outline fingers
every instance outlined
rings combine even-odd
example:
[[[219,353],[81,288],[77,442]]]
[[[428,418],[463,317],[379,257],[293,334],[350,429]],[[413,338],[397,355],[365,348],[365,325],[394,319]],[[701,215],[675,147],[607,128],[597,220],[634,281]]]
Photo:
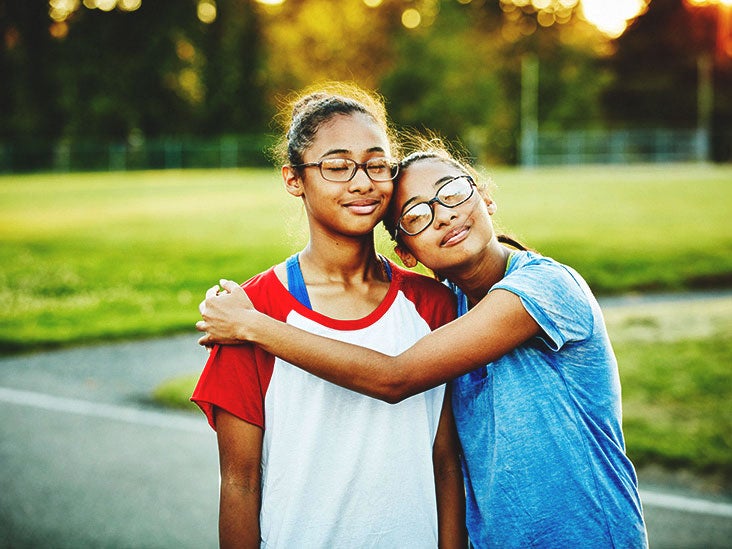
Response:
[[[207,330],[207,326],[205,321],[201,320],[201,321],[196,322],[195,326],[198,331],[202,332],[206,332]]]
[[[219,283],[223,289],[230,293],[234,292],[238,290],[242,290],[241,286],[237,283],[233,281],[225,279],[221,279]]]

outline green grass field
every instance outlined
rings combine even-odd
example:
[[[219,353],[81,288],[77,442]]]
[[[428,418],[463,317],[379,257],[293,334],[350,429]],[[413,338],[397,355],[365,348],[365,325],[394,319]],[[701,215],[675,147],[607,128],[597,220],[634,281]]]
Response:
[[[241,281],[275,263],[301,247],[306,240],[305,217],[299,202],[285,193],[275,170],[235,170],[227,171],[180,171],[10,176],[0,176],[0,295],[6,306],[0,320],[0,351],[4,352],[114,338],[155,335],[189,329],[197,316],[196,306],[206,289],[223,277]],[[526,171],[505,168],[492,173],[499,210],[496,218],[501,227],[542,252],[577,267],[598,294],[646,290],[680,290],[694,287],[732,285],[732,226],[729,207],[732,202],[732,167],[672,165],[660,167],[555,168]],[[387,254],[392,249],[388,238],[381,233],[378,247]]]
[[[305,217],[299,202],[285,193],[276,170],[232,170],[0,176],[0,295],[4,304],[0,320],[0,353],[191,330],[198,317],[197,305],[206,289],[223,277],[242,281],[299,249],[306,242]],[[540,251],[577,268],[599,295],[643,291],[681,291],[695,288],[732,286],[732,166],[671,165],[661,166],[554,168],[526,170],[499,168],[492,173],[499,210],[496,219],[502,229]],[[688,333],[691,321],[685,320],[686,308],[679,307],[657,318],[644,310],[631,318],[610,319],[624,386],[625,421],[629,452],[636,461],[719,473],[728,480],[732,477],[732,434],[731,384],[732,342],[729,307],[704,334]],[[195,371],[189,380],[171,380],[167,399],[174,401],[186,400]],[[388,255],[392,246],[382,232],[377,246]],[[642,339],[630,334],[659,328],[654,337]],[[681,320],[668,340],[667,319]]]

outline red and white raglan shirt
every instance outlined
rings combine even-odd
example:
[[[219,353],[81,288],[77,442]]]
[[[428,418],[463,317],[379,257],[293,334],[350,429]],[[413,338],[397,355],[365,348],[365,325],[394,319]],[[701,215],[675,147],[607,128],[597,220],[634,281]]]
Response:
[[[261,533],[263,547],[437,547],[438,537],[432,450],[444,396],[444,385],[393,405],[344,389],[314,376],[248,343],[247,345],[214,347],[191,399],[201,407],[214,430],[213,411],[215,406],[263,429]],[[455,297],[446,287],[429,278],[390,264],[393,275],[388,293],[379,307],[366,317],[356,320],[336,320],[310,310],[294,298],[270,268],[243,284],[256,309],[307,331],[395,355],[405,350],[426,334],[455,317]]]

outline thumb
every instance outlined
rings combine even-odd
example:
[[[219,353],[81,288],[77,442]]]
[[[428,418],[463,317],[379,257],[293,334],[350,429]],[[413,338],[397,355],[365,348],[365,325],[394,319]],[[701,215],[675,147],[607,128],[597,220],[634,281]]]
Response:
[[[229,293],[231,293],[235,291],[242,290],[240,285],[233,281],[225,279],[220,279],[220,286]]]

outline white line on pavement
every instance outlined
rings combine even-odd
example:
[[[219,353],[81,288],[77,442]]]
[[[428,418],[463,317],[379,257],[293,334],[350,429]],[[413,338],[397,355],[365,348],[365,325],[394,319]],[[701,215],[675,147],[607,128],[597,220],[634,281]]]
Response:
[[[659,507],[681,511],[695,513],[725,517],[732,517],[732,504],[717,502],[695,498],[641,490],[640,493],[641,500],[644,506],[653,507]]]
[[[0,387],[0,401],[8,403],[33,407],[47,410],[64,412],[88,416],[115,420],[129,423],[175,429],[192,432],[208,432],[210,429],[202,418],[197,419],[184,417],[175,414],[144,410],[129,407],[92,402],[76,399],[61,397],[35,392]]]

